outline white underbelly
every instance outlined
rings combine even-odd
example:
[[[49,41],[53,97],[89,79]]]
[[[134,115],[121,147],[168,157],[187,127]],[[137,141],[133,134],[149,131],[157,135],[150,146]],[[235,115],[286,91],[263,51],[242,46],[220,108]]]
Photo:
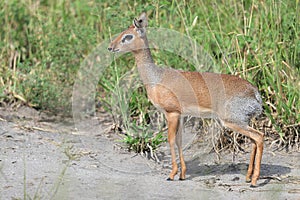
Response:
[[[204,118],[215,118],[216,116],[216,115],[211,109],[207,108],[192,106],[188,106],[190,107],[184,107],[182,113],[182,115],[187,116],[199,117]]]

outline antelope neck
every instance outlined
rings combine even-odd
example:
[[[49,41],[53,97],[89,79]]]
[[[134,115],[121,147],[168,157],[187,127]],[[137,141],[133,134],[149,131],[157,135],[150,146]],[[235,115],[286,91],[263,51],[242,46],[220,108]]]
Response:
[[[147,65],[153,65],[154,63],[149,47],[141,49],[140,49],[133,51],[133,53],[135,57],[136,62],[138,67],[141,67]]]
[[[137,65],[140,76],[144,84],[152,86],[160,82],[162,75],[163,69],[156,66],[154,62],[149,48],[147,44],[147,47],[142,49],[140,49],[133,51]]]

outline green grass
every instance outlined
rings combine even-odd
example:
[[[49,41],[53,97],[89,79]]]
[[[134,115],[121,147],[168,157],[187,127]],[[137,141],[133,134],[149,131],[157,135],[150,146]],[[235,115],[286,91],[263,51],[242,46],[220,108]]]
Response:
[[[299,142],[300,104],[299,98],[300,82],[299,78],[300,70],[300,15],[299,0],[236,1],[198,0],[187,1],[171,0],[157,0],[140,2],[136,1],[122,1],[112,0],[108,1],[58,0],[52,1],[12,0],[0,2],[0,21],[2,25],[0,32],[0,101],[2,105],[21,103],[43,110],[67,113],[71,113],[71,100],[73,85],[76,80],[77,72],[84,58],[101,42],[110,39],[111,35],[121,32],[131,24],[133,18],[138,16],[140,12],[146,10],[149,15],[149,26],[172,29],[188,35],[202,45],[205,51],[212,56],[220,72],[224,73],[237,74],[258,86],[263,96],[265,114],[271,121],[275,130],[270,130],[293,143]],[[134,76],[138,75],[136,70],[131,71],[134,67],[133,55],[125,54],[111,65],[100,79],[96,97],[114,116],[129,133],[134,124],[148,127],[153,121],[150,117],[156,115],[155,109],[147,100],[143,87],[138,83],[124,96],[122,89],[118,88],[123,79],[130,72]],[[159,51],[153,51],[154,58],[157,63],[186,70],[195,70],[197,66],[192,66],[184,60],[171,53]],[[259,124],[261,129],[265,125]]]

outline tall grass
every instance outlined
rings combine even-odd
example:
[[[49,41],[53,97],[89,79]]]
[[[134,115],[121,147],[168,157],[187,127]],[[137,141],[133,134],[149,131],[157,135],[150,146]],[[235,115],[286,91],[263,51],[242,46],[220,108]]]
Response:
[[[70,111],[72,86],[76,78],[76,73],[85,56],[100,42],[109,39],[111,34],[118,33],[125,29],[140,12],[146,10],[149,15],[149,26],[173,29],[186,34],[196,40],[209,54],[213,55],[220,72],[224,73],[237,74],[258,86],[263,96],[265,114],[271,121],[274,129],[269,130],[294,143],[299,143],[300,104],[299,97],[300,83],[299,79],[300,61],[299,0],[238,1],[234,0],[224,1],[211,0],[213,1],[197,0],[185,1],[173,0],[169,1],[161,0],[144,1],[144,3],[133,1],[122,1],[112,0],[108,1],[58,0],[53,1],[13,0],[0,2],[0,53],[0,100],[1,104],[23,103],[39,109],[54,111]],[[119,83],[119,79],[134,66],[133,57],[126,54],[112,64],[105,72],[99,83],[97,98],[104,102],[108,111],[114,106],[123,106],[123,112],[116,110],[126,123],[145,125],[152,123],[147,114],[149,110],[153,110],[151,104],[147,101],[145,93],[141,86],[132,89],[129,103],[125,109],[124,105],[113,103],[111,94],[117,92],[116,87]],[[195,70],[196,66],[191,66],[183,60],[170,53],[154,51],[154,58],[157,62],[176,68]],[[262,129],[269,123],[257,124]],[[136,74],[136,70],[131,73]]]

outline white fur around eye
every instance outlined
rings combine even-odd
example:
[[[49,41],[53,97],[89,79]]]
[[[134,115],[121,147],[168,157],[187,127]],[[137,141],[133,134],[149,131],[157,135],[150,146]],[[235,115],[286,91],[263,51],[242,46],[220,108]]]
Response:
[[[134,38],[134,35],[130,34],[126,34],[128,35],[124,35],[121,40],[121,43],[124,44],[130,43]]]

